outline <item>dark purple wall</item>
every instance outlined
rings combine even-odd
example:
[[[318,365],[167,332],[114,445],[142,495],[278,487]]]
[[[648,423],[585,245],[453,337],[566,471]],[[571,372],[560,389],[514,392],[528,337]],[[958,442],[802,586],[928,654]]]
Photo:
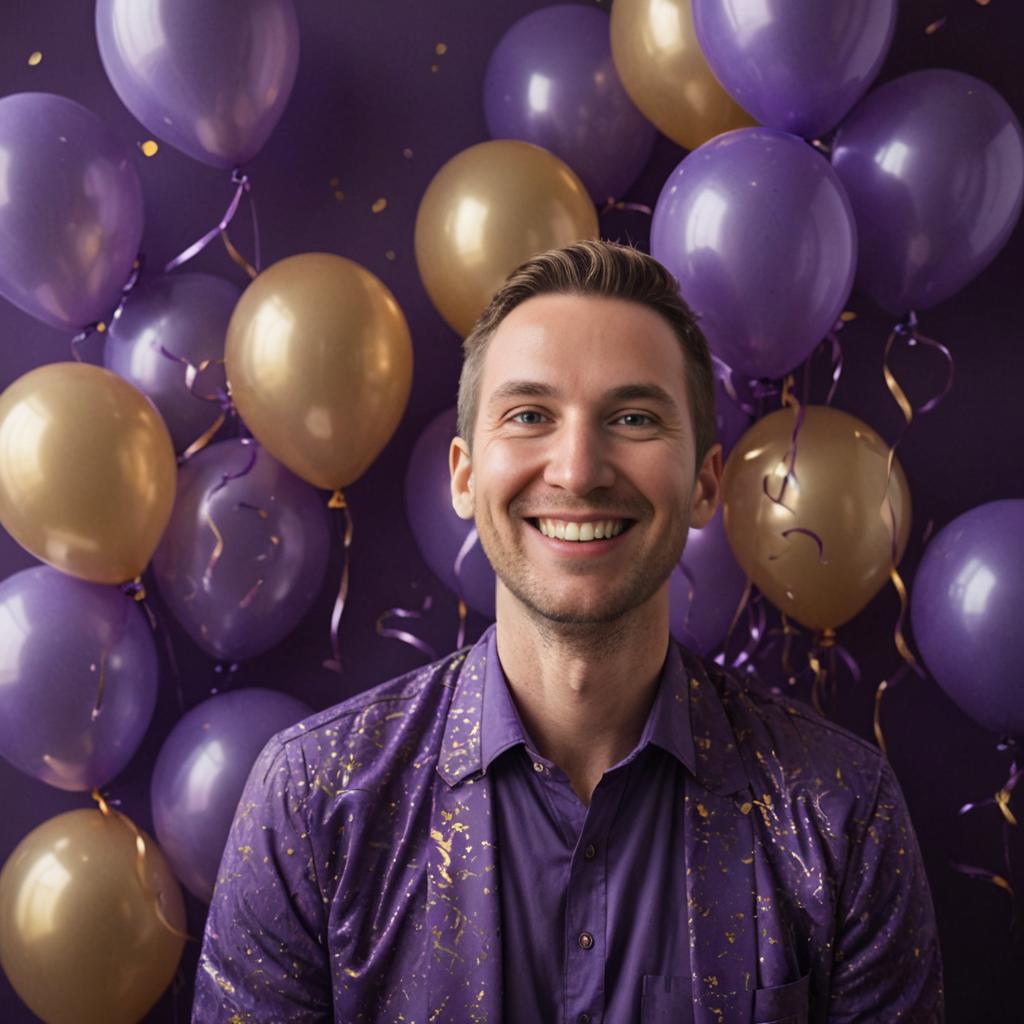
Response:
[[[375,634],[375,617],[390,606],[416,607],[425,593],[436,600],[418,632],[440,650],[453,646],[457,623],[454,599],[433,579],[416,550],[404,518],[402,484],[407,457],[420,428],[454,400],[459,362],[458,340],[433,310],[418,279],[413,254],[413,224],[419,199],[435,170],[454,153],[486,137],[480,88],[489,52],[518,17],[544,4],[535,0],[446,0],[298,1],[303,50],[294,95],[277,130],[250,168],[268,262],[310,249],[337,252],[366,265],[394,291],[412,327],[416,359],[413,393],[403,424],[384,454],[348,494],[356,523],[350,597],[341,632],[346,668],[341,677],[323,669],[330,609],[340,567],[337,536],[329,582],[314,612],[284,645],[238,669],[231,684],[276,686],[322,708],[421,662],[416,650]],[[1011,900],[1004,891],[954,872],[951,860],[1004,872],[1000,816],[992,806],[958,818],[960,804],[990,795],[1005,781],[1008,759],[995,751],[995,739],[960,713],[931,681],[910,680],[886,697],[884,714],[891,757],[905,790],[927,861],[945,952],[950,1022],[1024,1020],[1019,984],[1023,948],[1011,938]],[[1024,234],[1019,228],[995,263],[963,292],[923,317],[922,331],[949,344],[957,363],[956,389],[936,411],[916,421],[900,452],[916,502],[914,537],[903,569],[912,581],[926,522],[941,526],[970,507],[993,499],[1022,496],[1024,347],[1019,310]],[[27,90],[58,92],[88,105],[130,144],[150,137],[119,102],[101,69],[87,0],[5,0],[0,11],[0,95]],[[952,67],[982,77],[1022,115],[1024,99],[1019,47],[1023,20],[1013,0],[902,0],[896,40],[882,78],[925,67]],[[163,145],[155,158],[137,160],[145,189],[147,224],[142,249],[156,268],[217,221],[231,194],[226,177]],[[889,323],[855,295],[850,304],[860,316],[843,334],[848,366],[835,401],[894,439],[902,419],[882,380],[881,353]],[[865,677],[859,685],[843,678],[834,717],[869,737],[875,685],[900,663],[891,639],[898,603],[889,589],[839,635],[858,658]],[[88,797],[53,790],[0,762],[4,817],[0,833],[0,862],[29,830],[57,812],[89,805]],[[68,338],[0,301],[0,388],[38,364],[69,358]],[[137,822],[151,829],[147,786],[156,754],[179,713],[175,682],[164,665],[162,700],[141,752],[107,790]],[[177,650],[184,706],[196,704],[224,679],[154,602]],[[191,945],[174,986],[147,1019],[154,1022],[187,1021],[197,948]],[[649,204],[683,152],[660,138],[648,169],[626,199]],[[941,378],[941,367],[920,349],[897,361],[897,370],[916,399],[926,397]],[[603,234],[646,244],[648,220],[640,213],[617,213],[603,220]],[[35,563],[0,531],[0,578]],[[244,283],[244,277],[215,245],[192,265]],[[4,980],[0,981],[0,1019],[16,1023],[34,1020]],[[190,900],[190,930],[199,935],[205,908]],[[1024,885],[1024,850],[1015,834],[1017,867]],[[88,358],[98,362],[99,347],[93,338],[84,346]],[[924,27],[945,14],[948,21],[931,36]],[[385,196],[387,209],[374,215],[370,205]],[[26,58],[42,50],[42,64],[29,68]],[[239,226],[235,240],[247,251],[247,232]],[[484,624],[471,617],[471,639]],[[336,201],[333,177],[345,196]]]

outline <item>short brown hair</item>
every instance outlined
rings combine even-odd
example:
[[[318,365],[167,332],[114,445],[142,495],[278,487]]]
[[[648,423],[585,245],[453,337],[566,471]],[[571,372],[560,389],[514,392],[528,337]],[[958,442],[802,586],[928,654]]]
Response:
[[[529,298],[545,294],[567,294],[616,298],[638,303],[658,313],[674,331],[683,349],[698,465],[715,440],[714,381],[712,364],[707,343],[697,324],[696,318],[680,295],[677,282],[667,270],[653,258],[632,247],[611,242],[587,240],[536,255],[512,272],[484,311],[463,344],[464,358],[458,393],[458,434],[471,445],[478,405],[481,372],[489,341],[506,315]]]

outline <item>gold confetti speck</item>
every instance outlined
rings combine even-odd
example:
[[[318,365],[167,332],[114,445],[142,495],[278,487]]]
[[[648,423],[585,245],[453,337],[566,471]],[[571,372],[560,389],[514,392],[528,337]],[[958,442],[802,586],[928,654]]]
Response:
[[[403,151],[402,155],[406,159],[411,159],[413,155],[413,150],[407,146]]]
[[[435,47],[435,53],[439,56],[444,55],[447,51],[447,44],[443,42],[438,42]]]
[[[392,262],[396,260],[396,252],[392,249],[386,250],[385,257],[387,260]]]
[[[431,65],[431,72],[436,74],[439,70],[439,65],[435,63]]]
[[[330,187],[333,189],[337,189],[340,184],[340,179],[337,177],[332,177],[329,182]]]
[[[339,202],[343,200],[345,196],[344,192],[340,190],[335,190],[334,195],[335,200]]]
[[[841,313],[840,318],[841,322],[846,323],[851,322],[857,318],[857,313],[851,310],[846,310]]]
[[[942,17],[930,23],[925,29],[925,34],[929,35],[933,34],[943,27],[946,21],[946,17]]]
[[[376,214],[381,212],[387,208],[387,198],[381,197],[376,200],[372,205],[372,212]]]
[[[104,333],[107,328],[105,322],[99,322],[96,326],[97,333]]]
[[[41,63],[43,56],[42,52],[37,50],[31,53],[27,62],[29,66],[36,66]]]
[[[990,0],[976,0],[977,4],[981,6],[987,6],[990,2]]]
[[[142,153],[147,157],[153,157],[158,151],[159,147],[157,142],[151,139],[143,142],[140,146]]]

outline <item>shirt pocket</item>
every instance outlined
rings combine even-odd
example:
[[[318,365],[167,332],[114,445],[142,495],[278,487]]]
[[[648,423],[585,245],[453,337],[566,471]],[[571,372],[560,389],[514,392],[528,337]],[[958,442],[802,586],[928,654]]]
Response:
[[[640,1016],[641,1024],[693,1024],[693,1014],[690,977],[662,975],[663,976],[643,975],[642,982]]]
[[[809,997],[810,973],[793,982],[778,986],[759,989],[754,992],[754,1024],[808,1024],[809,1016]]]

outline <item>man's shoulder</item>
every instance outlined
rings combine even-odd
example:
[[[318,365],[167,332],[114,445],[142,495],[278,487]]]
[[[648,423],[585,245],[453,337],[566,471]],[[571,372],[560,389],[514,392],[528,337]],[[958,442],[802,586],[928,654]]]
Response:
[[[436,717],[445,710],[470,648],[464,648],[431,663],[375,685],[336,704],[313,714],[277,734],[274,739],[277,744],[285,747],[347,732],[377,728],[386,723],[412,724]]]

